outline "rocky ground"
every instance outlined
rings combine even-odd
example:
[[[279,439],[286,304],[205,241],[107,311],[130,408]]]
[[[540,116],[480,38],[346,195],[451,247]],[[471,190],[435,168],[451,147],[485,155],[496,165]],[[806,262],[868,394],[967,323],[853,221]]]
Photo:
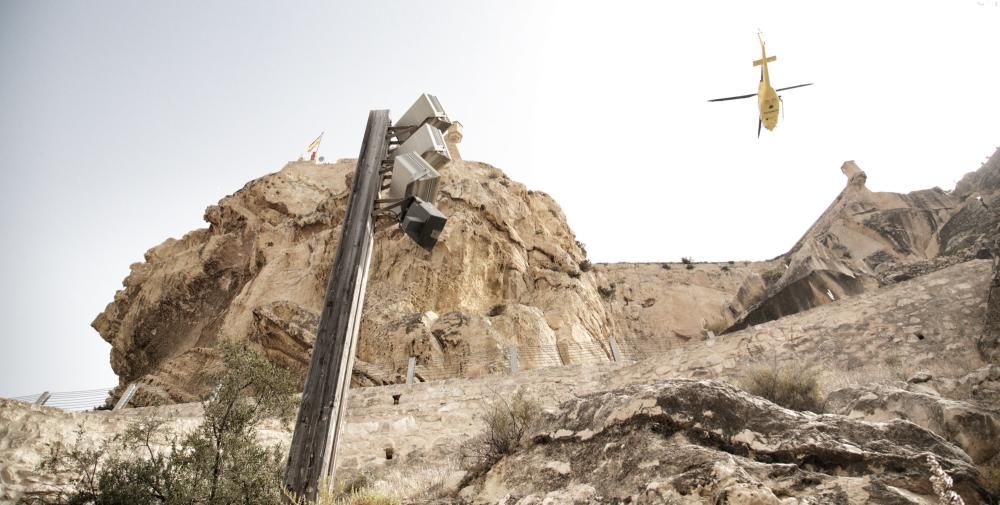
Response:
[[[651,503],[859,503],[934,504],[925,455],[933,454],[968,503],[989,503],[988,481],[980,471],[1000,460],[1000,365],[983,360],[975,342],[984,333],[993,269],[989,260],[960,263],[940,271],[737,332],[691,342],[668,352],[653,353],[636,362],[543,367],[514,375],[353,388],[338,470],[343,480],[364,472],[410,484],[409,503],[427,502],[426,489],[434,487],[443,503]],[[176,432],[191,428],[200,417],[198,404],[74,414],[5,400],[0,407],[0,500],[49,490],[53,479],[35,468],[48,443],[73,441],[81,423],[89,445],[113,436],[139,416],[163,417]],[[482,431],[483,402],[509,395],[521,388],[540,401],[546,413],[517,452],[478,474],[454,458],[459,445]],[[791,411],[733,387],[763,355],[765,363],[797,361],[815,365],[827,395],[823,414]],[[287,443],[291,433],[274,423],[260,435],[269,443]],[[394,458],[387,461],[385,448],[393,448]]]

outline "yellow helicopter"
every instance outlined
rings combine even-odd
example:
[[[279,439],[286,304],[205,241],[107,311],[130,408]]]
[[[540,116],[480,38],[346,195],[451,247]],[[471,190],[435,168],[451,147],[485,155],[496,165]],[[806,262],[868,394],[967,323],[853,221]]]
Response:
[[[757,96],[758,100],[759,115],[757,135],[760,136],[761,126],[765,127],[769,130],[773,130],[777,123],[780,107],[782,103],[781,98],[776,92],[812,85],[813,83],[803,84],[776,89],[771,86],[767,63],[776,61],[776,56],[767,57],[761,33],[757,33],[762,53],[762,58],[753,62],[753,66],[762,66],[758,93],[708,100],[714,102],[746,98]]]

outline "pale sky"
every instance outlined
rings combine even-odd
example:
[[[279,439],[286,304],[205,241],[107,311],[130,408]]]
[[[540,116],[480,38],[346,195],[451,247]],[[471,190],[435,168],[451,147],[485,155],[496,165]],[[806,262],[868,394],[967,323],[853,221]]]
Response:
[[[326,131],[321,153],[329,159],[357,157],[368,109],[389,108],[398,117],[422,91],[437,94],[451,116],[464,124],[463,157],[496,165],[514,179],[554,196],[594,261],[761,260],[786,252],[842,189],[841,163],[852,158],[867,172],[871,189],[902,192],[938,186],[949,190],[964,173],[977,169],[1000,143],[1000,10],[995,0],[920,2],[494,2],[465,0],[409,2],[173,2],[0,0],[0,224],[3,234],[0,307],[0,396],[91,389],[117,383],[108,363],[110,347],[89,326],[148,248],[202,226],[204,208],[298,156],[320,131]],[[814,81],[814,86],[783,92],[786,115],[775,130],[757,137],[755,100],[708,103],[707,99],[756,92],[757,29],[765,36],[776,88]]]

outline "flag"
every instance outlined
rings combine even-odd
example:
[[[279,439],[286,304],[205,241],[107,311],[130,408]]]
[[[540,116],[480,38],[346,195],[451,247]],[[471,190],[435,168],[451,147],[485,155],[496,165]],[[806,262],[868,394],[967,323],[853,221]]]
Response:
[[[321,141],[324,132],[321,132],[320,136],[317,137],[307,148],[307,152],[311,152],[317,149]]]

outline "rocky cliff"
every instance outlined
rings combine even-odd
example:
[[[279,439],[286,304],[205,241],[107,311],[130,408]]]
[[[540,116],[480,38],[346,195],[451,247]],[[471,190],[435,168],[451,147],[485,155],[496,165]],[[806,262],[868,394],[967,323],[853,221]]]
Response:
[[[758,277],[753,275],[741,287],[732,305],[738,312],[733,330],[779,318],[887,284],[904,280],[975,257],[991,258],[990,243],[1000,221],[1000,211],[989,204],[997,196],[1000,176],[1000,149],[976,172],[967,174],[952,192],[936,188],[903,194],[871,191],[866,187],[867,175],[852,161],[845,162],[841,168],[848,180],[846,187],[796,244],[786,253],[776,258],[779,266]]]
[[[434,252],[426,252],[412,243],[396,226],[378,224],[358,352],[357,381],[365,384],[394,383],[405,370],[409,356],[415,356],[427,375],[474,377],[506,364],[506,346],[520,345],[522,367],[610,360],[608,338],[616,328],[598,290],[599,286],[558,205],[546,194],[529,190],[486,163],[455,161],[443,169],[438,207],[450,218]],[[248,339],[259,343],[274,360],[302,369],[307,363],[332,258],[336,248],[355,162],[345,159],[334,163],[292,162],[279,172],[256,179],[204,212],[209,226],[148,250],[144,262],[133,265],[122,289],[92,325],[112,345],[111,364],[123,383],[143,379],[139,403],[191,401],[204,389],[197,383],[197,372],[216,361],[212,349],[219,341]]]
[[[443,169],[438,206],[450,219],[433,253],[418,248],[392,223],[378,223],[354,377],[358,385],[389,384],[403,380],[409,356],[417,357],[417,380],[480,376],[508,368],[507,347],[517,345],[520,368],[612,361],[612,336],[627,358],[662,352],[704,335],[756,325],[987,254],[1000,214],[1000,154],[995,154],[980,170],[965,177],[953,193],[935,189],[904,194],[871,192],[865,185],[866,174],[851,161],[842,165],[849,184],[789,252],[768,262],[591,265],[558,206],[547,194],[530,190],[487,164],[457,159]],[[150,249],[92,325],[112,345],[111,362],[122,386],[137,380],[144,385],[135,401],[144,404],[195,400],[206,390],[198,372],[217,366],[216,344],[223,340],[252,340],[276,361],[298,370],[306,368],[354,169],[352,159],[333,163],[291,162],[280,171],[255,180],[205,210],[206,227]],[[453,152],[461,135],[448,136]]]

